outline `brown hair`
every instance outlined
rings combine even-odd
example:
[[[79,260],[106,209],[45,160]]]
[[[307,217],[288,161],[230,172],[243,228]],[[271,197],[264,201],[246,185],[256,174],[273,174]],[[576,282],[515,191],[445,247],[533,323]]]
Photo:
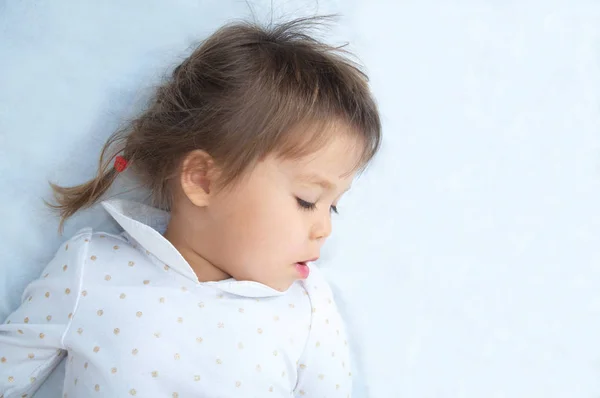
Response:
[[[345,132],[358,138],[363,148],[357,169],[365,168],[380,147],[381,125],[377,107],[369,89],[367,76],[358,65],[343,55],[351,53],[341,47],[332,47],[312,37],[306,32],[332,16],[302,18],[266,27],[250,22],[239,22],[227,24],[203,41],[183,63],[175,68],[169,79],[159,87],[147,109],[124,128],[113,133],[102,149],[96,178],[80,185],[65,188],[50,182],[57,204],[45,203],[61,214],[60,231],[67,219],[79,210],[94,205],[110,187],[118,175],[112,164],[118,153],[128,160],[130,167],[145,187],[149,188],[153,205],[169,211],[173,200],[172,183],[178,175],[181,163],[186,154],[197,149],[206,150],[221,170],[220,187],[229,186],[267,154],[276,153],[286,157],[299,157],[317,149],[333,136],[329,127],[342,124]],[[113,154],[108,156],[109,148],[114,149]]]

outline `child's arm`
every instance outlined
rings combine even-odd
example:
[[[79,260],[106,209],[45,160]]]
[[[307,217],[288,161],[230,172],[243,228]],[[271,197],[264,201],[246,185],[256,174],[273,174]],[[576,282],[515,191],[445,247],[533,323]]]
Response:
[[[32,396],[43,381],[66,354],[63,337],[70,324],[80,293],[81,266],[87,252],[89,233],[78,233],[70,240],[61,245],[56,254],[44,270],[40,279],[33,281],[23,293],[21,306],[6,319],[4,324],[0,324],[0,398]]]
[[[315,294],[311,295],[313,299],[313,315],[311,325],[311,334],[301,360],[298,364],[298,382],[294,392],[296,398],[321,397],[332,398],[330,397],[350,398],[352,391],[352,378],[348,343],[343,322],[333,298],[332,292],[324,280],[320,276],[312,281],[316,286]]]

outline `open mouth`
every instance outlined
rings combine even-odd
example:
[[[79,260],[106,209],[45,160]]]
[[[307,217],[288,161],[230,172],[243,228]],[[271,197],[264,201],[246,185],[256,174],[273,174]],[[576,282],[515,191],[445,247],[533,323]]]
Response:
[[[308,260],[300,262],[295,263],[295,266],[298,273],[302,279],[306,279],[309,275],[310,273],[310,269],[307,264],[309,262],[315,261],[318,259],[316,258],[314,259]]]

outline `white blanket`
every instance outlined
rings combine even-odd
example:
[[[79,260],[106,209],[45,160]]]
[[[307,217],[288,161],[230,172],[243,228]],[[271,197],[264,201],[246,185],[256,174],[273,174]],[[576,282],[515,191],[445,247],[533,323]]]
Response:
[[[600,275],[600,67],[597,48],[600,41],[600,5],[594,1],[464,2],[330,2],[274,2],[274,20],[285,14],[341,12],[346,16],[329,40],[340,45],[347,40],[366,66],[383,114],[385,139],[382,154],[341,203],[332,238],[322,256],[325,274],[333,285],[348,326],[354,357],[355,397],[511,397],[599,397]],[[92,177],[101,145],[122,120],[137,113],[151,86],[186,55],[186,49],[229,19],[250,16],[245,2],[208,3],[189,0],[170,1],[146,0],[88,2],[61,0],[26,2],[0,2],[0,254],[0,319],[17,307],[25,285],[38,275],[62,241],[84,226],[116,231],[117,227],[95,210],[82,213],[68,223],[63,237],[56,234],[57,221],[44,208],[40,197],[49,198],[48,180],[73,185]],[[64,374],[61,365],[37,394],[37,398],[57,397]],[[270,1],[253,2],[258,19],[270,20]],[[120,180],[124,188],[132,181]]]

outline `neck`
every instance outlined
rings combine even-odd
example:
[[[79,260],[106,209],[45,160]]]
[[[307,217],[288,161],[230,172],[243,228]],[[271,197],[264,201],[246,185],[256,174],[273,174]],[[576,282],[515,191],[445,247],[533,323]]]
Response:
[[[176,214],[172,214],[167,229],[163,235],[181,254],[191,267],[200,282],[220,281],[232,277],[226,273],[209,261],[199,253],[195,251],[192,245],[188,241],[185,237],[193,236],[197,239],[202,239],[197,237],[197,232],[193,234],[187,230],[185,221],[179,219]]]

